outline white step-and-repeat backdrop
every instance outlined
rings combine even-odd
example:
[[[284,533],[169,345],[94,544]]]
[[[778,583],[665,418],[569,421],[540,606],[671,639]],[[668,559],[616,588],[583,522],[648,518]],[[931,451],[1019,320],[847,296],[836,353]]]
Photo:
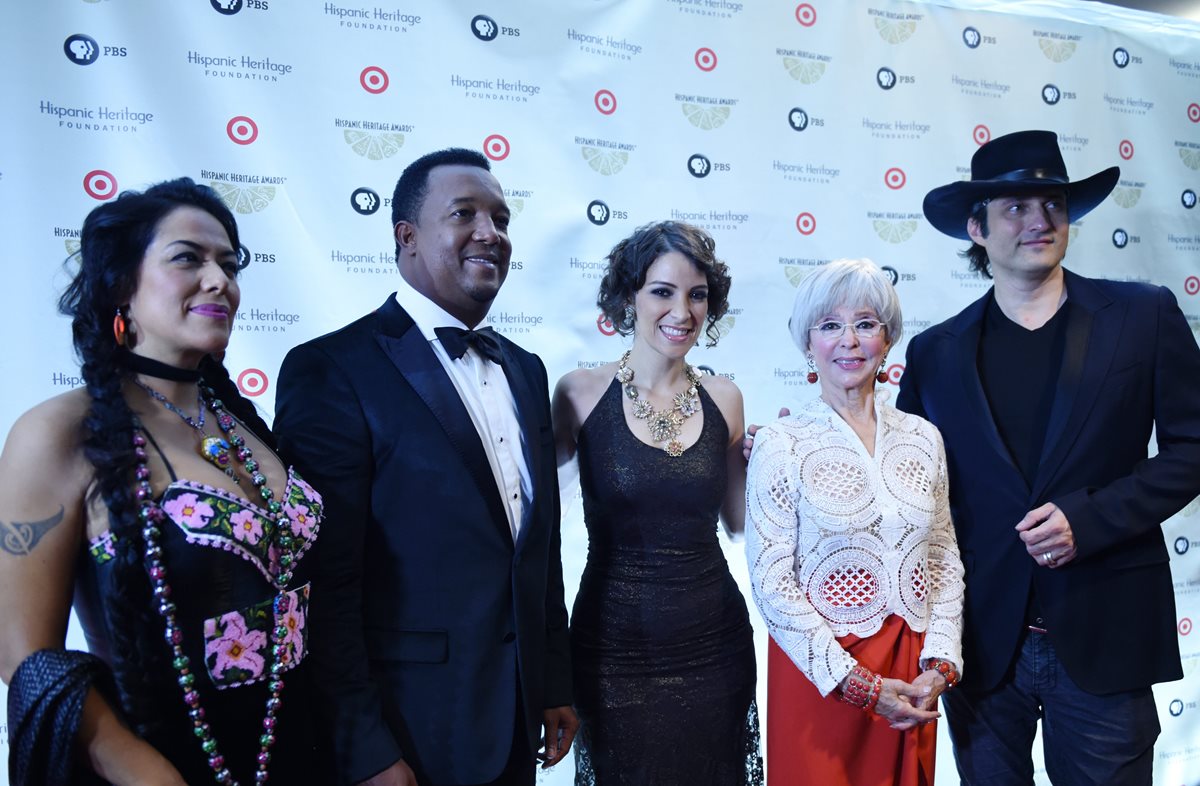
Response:
[[[7,4],[0,30],[0,221],[6,306],[0,434],[33,403],[79,384],[66,321],[54,313],[85,212],[120,191],[182,174],[215,186],[236,212],[244,238],[243,302],[228,360],[234,377],[270,418],[277,367],[289,347],[339,326],[378,305],[398,284],[388,219],[393,185],[404,165],[429,150],[454,145],[481,149],[491,158],[514,213],[512,271],[488,321],[543,357],[553,376],[618,357],[624,345],[593,306],[603,257],[613,243],[646,221],[675,217],[709,229],[734,273],[732,304],[718,348],[695,351],[693,361],[736,380],[746,396],[748,418],[760,422],[814,395],[785,328],[795,285],[812,267],[839,256],[869,256],[887,268],[901,293],[909,336],[961,309],[988,287],[955,254],[963,245],[937,233],[921,218],[920,201],[929,188],[969,175],[970,154],[990,137],[1029,127],[1056,130],[1072,175],[1083,176],[1116,163],[1123,171],[1115,194],[1074,229],[1067,264],[1084,275],[1149,281],[1170,287],[1200,333],[1200,25],[1072,0],[901,2],[888,0],[550,0],[303,0],[50,0]],[[1200,510],[1195,502],[1165,525],[1176,583],[1185,679],[1156,688],[1163,730],[1156,754],[1156,783],[1200,784],[1200,631]],[[564,561],[572,582],[582,568],[586,540],[576,504],[564,524]],[[946,738],[938,758],[941,782],[955,781]],[[740,544],[726,548],[733,570],[746,586]],[[901,345],[889,366],[893,386],[903,373]],[[569,784],[569,763],[542,780]]]

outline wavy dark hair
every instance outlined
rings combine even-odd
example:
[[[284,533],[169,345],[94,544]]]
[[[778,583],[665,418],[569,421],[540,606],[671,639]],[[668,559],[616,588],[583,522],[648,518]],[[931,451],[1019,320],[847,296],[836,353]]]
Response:
[[[990,261],[985,248],[980,244],[973,242],[970,247],[959,252],[959,256],[968,260],[970,270],[986,278],[992,278]],[[987,212],[988,200],[983,200],[972,206],[968,219],[977,221],[981,235],[986,238],[989,234]]]
[[[690,224],[674,221],[661,221],[640,226],[632,235],[616,244],[607,257],[608,264],[597,296],[597,305],[619,333],[629,335],[634,331],[634,320],[626,308],[632,304],[636,292],[644,286],[648,269],[662,255],[673,251],[683,254],[705,275],[708,287],[708,313],[705,332],[708,347],[716,346],[720,336],[715,324],[728,311],[728,296],[732,281],[726,264],[715,256],[715,242],[707,232]]]
[[[72,319],[73,342],[91,403],[82,425],[84,453],[95,469],[93,494],[103,500],[109,515],[109,529],[115,537],[116,558],[113,563],[116,594],[105,607],[115,660],[114,671],[127,719],[143,734],[164,717],[159,703],[168,697],[155,696],[148,679],[167,665],[162,638],[163,625],[152,604],[151,586],[143,564],[144,543],[134,489],[135,457],[132,442],[136,426],[134,414],[122,394],[122,383],[133,374],[128,365],[129,351],[117,345],[111,330],[117,308],[127,305],[136,288],[143,258],[163,219],[180,207],[194,207],[211,214],[224,228],[234,249],[240,247],[235,218],[214,190],[186,177],[153,185],[142,192],[128,191],[89,212],[82,227],[78,272],[59,300],[59,311]],[[230,412],[274,448],[269,429],[248,400],[241,396],[222,363],[208,355],[200,364],[202,380],[214,390]]]

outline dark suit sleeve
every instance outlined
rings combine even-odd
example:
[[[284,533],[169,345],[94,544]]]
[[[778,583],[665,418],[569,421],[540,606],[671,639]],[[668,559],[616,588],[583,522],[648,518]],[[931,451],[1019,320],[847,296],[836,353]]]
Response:
[[[310,344],[294,348],[285,359],[279,373],[275,430],[282,454],[323,497],[326,515],[313,551],[313,587],[310,608],[310,653],[323,716],[334,750],[340,782],[356,783],[379,773],[401,757],[401,749],[384,719],[379,694],[369,675],[362,614],[364,532],[369,520],[373,464],[370,432],[358,397],[344,369],[320,347]]]
[[[552,426],[550,432],[551,438],[546,445],[538,447],[543,451],[541,458],[542,467],[547,467],[543,488],[538,491],[547,497],[542,501],[547,506],[551,531],[548,557],[546,594],[546,664],[544,690],[546,708],[565,706],[573,703],[572,681],[567,611],[565,607],[563,573],[561,557],[561,511],[557,474],[557,463],[552,436]],[[547,372],[540,359],[534,356],[538,367],[539,399],[543,407],[541,422],[550,428],[551,418]]]
[[[919,336],[911,340],[906,351],[905,364],[905,369],[900,381],[900,389],[896,401],[896,409],[927,419],[918,389],[917,376],[914,369],[914,363],[920,363],[915,359]]]
[[[1159,288],[1156,326],[1132,324],[1128,329],[1143,331],[1146,337],[1146,352],[1153,352],[1154,417],[1158,454],[1134,464],[1131,473],[1099,488],[1083,488],[1054,501],[1067,517],[1075,536],[1079,557],[1084,558],[1158,527],[1200,493],[1200,391],[1195,384],[1200,378],[1200,350],[1174,297],[1167,288]]]

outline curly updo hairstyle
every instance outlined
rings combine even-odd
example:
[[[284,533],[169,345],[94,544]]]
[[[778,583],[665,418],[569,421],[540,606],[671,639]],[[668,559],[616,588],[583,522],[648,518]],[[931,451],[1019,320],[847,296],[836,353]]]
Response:
[[[608,264],[598,294],[597,305],[619,333],[629,336],[634,330],[633,314],[630,309],[637,291],[644,286],[648,269],[658,258],[672,251],[683,254],[706,277],[708,288],[708,312],[705,331],[709,347],[715,346],[720,336],[716,324],[728,311],[728,296],[732,281],[725,263],[716,258],[714,241],[708,233],[690,224],[674,221],[662,221],[641,226],[632,235],[616,244],[607,257]]]
[[[59,311],[72,319],[73,342],[91,403],[83,422],[83,451],[95,470],[93,492],[106,506],[116,554],[113,565],[116,594],[107,605],[107,622],[116,659],[114,674],[127,717],[143,735],[165,716],[159,707],[169,697],[155,696],[148,678],[166,666],[166,649],[162,643],[163,624],[154,609],[150,584],[143,562],[144,541],[138,516],[139,507],[134,490],[136,460],[132,443],[136,418],[122,395],[123,382],[133,374],[128,365],[129,350],[116,344],[111,328],[117,309],[128,304],[136,289],[143,258],[163,219],[178,208],[193,207],[211,214],[224,228],[234,249],[240,246],[235,219],[215,191],[186,177],[156,184],[141,192],[128,191],[90,211],[82,227],[78,272],[59,300]],[[221,362],[207,355],[200,364],[201,378],[234,415],[274,448],[270,432],[249,401],[242,397]]]

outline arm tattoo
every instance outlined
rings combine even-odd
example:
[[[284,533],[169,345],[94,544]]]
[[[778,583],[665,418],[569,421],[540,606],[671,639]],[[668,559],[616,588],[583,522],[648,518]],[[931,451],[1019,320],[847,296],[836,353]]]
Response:
[[[32,522],[15,522],[11,523],[0,521],[0,549],[15,556],[24,556],[30,554],[44,535],[63,520],[65,509],[60,506],[60,510],[52,516],[44,520]]]

